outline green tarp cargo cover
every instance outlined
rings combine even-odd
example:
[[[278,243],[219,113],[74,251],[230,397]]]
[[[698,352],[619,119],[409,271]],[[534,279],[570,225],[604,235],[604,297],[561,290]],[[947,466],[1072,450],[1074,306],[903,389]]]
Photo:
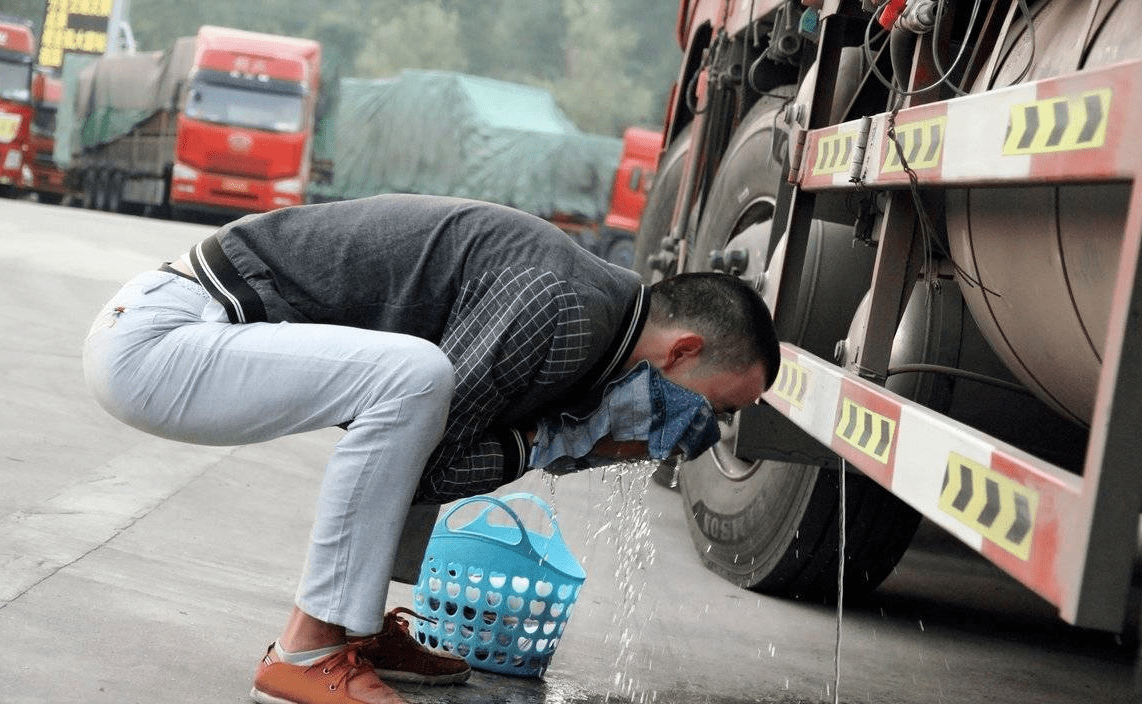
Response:
[[[450,195],[506,204],[548,219],[556,215],[599,221],[605,216],[612,182],[621,151],[621,139],[580,132],[558,107],[548,91],[496,80],[448,72],[407,70],[394,79],[371,80],[347,78],[340,81],[333,142],[334,182],[317,198],[346,199],[392,192]]]
[[[72,146],[73,153],[110,142],[131,132],[133,128],[161,110],[175,110],[180,86],[185,83],[194,59],[195,37],[178,39],[169,51],[104,56],[82,68],[73,79],[78,83],[74,91],[76,120],[74,128],[79,134]],[[71,77],[65,74],[65,82]]]

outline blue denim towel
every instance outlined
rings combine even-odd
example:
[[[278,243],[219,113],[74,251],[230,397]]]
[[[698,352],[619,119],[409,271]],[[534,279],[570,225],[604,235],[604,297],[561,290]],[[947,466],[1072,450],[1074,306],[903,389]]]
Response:
[[[720,430],[713,409],[703,396],[669,381],[645,360],[606,387],[599,407],[585,418],[563,413],[556,419],[543,418],[539,421],[529,464],[555,472],[570,471],[614,463],[612,459],[592,456],[591,450],[600,439],[608,435],[615,441],[646,441],[651,459],[665,460],[680,451],[686,459],[696,457],[720,439]]]

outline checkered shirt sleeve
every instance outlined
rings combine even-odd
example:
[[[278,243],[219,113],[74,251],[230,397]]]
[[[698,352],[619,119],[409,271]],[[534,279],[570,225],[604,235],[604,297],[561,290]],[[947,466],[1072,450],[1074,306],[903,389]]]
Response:
[[[526,467],[526,457],[512,459],[520,465],[505,467],[505,448],[501,439],[509,429],[495,426],[502,413],[523,398],[557,396],[560,386],[583,372],[591,342],[583,310],[573,289],[550,272],[529,268],[491,272],[463,287],[450,316],[441,347],[455,366],[456,388],[443,438],[428,462],[417,492],[418,503],[444,503],[463,497],[489,492],[516,478]]]

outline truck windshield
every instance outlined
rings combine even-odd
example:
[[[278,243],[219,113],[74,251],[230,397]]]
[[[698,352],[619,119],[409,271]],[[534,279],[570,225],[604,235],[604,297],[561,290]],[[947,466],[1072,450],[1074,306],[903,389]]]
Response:
[[[303,96],[299,94],[253,90],[238,86],[195,80],[188,93],[185,113],[187,117],[215,123],[279,132],[299,132],[303,127]]]
[[[32,130],[39,134],[51,136],[54,135],[57,113],[57,109],[56,105],[42,104],[35,109],[31,126]]]
[[[30,97],[30,64],[0,60],[0,98],[21,102],[27,102]]]

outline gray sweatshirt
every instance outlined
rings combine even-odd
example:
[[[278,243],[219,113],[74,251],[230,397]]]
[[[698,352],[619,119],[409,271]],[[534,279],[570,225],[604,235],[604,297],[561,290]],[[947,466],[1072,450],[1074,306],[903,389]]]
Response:
[[[352,201],[283,209],[234,221],[192,249],[190,260],[199,280],[225,308],[232,323],[288,321],[342,325],[414,335],[438,344],[456,368],[456,389],[444,437],[425,469],[417,499],[421,503],[444,502],[489,491],[518,477],[526,468],[527,449],[523,434],[539,417],[589,405],[629,355],[645,320],[650,297],[634,273],[603,261],[579,247],[562,231],[542,219],[502,206],[453,198],[408,195],[386,195]]]

